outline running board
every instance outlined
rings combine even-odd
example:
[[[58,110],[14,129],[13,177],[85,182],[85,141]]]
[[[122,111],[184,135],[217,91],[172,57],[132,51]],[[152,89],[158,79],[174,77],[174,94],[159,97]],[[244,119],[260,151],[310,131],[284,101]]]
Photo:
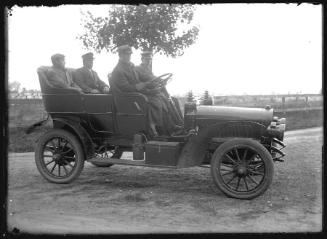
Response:
[[[148,164],[145,163],[145,160],[139,160],[121,159],[114,158],[98,157],[93,157],[95,158],[88,159],[87,162],[93,163],[91,162],[98,163],[96,162],[100,163],[104,162],[113,164],[128,165],[138,166],[151,167],[164,168],[168,168],[177,169],[177,166],[158,165]]]

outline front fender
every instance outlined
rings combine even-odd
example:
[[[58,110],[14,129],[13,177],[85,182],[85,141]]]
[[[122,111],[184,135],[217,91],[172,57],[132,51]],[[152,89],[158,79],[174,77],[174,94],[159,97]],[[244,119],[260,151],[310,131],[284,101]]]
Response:
[[[207,127],[200,129],[197,135],[192,136],[183,148],[181,153],[179,159],[177,166],[179,168],[198,166],[202,164],[205,158],[211,139],[216,137],[223,138],[237,137],[246,138],[250,138],[259,139],[265,134],[266,130],[266,126],[256,122],[248,121],[229,121],[227,122],[222,122],[210,125]]]
[[[93,156],[94,152],[94,144],[91,138],[87,132],[81,125],[79,120],[74,120],[59,118],[54,118],[53,121],[54,128],[62,128],[66,129],[75,135],[81,141],[82,145],[82,147],[86,156],[86,158],[89,158]]]

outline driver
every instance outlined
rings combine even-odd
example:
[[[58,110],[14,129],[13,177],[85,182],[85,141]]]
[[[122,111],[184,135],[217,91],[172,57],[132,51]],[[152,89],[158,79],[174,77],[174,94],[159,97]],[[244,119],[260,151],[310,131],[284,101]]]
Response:
[[[169,113],[164,115],[169,118],[165,119],[171,122],[170,125],[174,125],[172,126],[174,130],[182,130],[183,120],[177,111],[176,107],[180,106],[175,104],[171,98],[166,88],[167,87],[162,87],[160,91],[155,93],[160,97],[166,108],[168,112]],[[149,82],[149,83],[146,88],[151,92],[151,88],[152,89],[156,87],[156,83],[150,83],[150,82],[159,77],[154,76],[153,72],[152,71],[152,52],[150,51],[143,51],[141,54],[141,63],[140,65],[136,67],[136,71],[138,72],[140,80],[143,82]]]
[[[130,62],[132,51],[131,47],[127,45],[122,46],[118,47],[119,62],[114,69],[109,80],[110,87],[110,91],[114,93],[127,92],[139,92],[144,94],[148,97],[149,101],[149,107],[148,118],[151,132],[153,136],[159,136],[158,130],[161,134],[170,133],[165,131],[169,122],[164,122],[164,114],[167,114],[167,110],[166,106],[162,101],[160,97],[156,94],[150,94],[146,89],[151,83],[141,81],[138,73],[135,68],[134,64]]]

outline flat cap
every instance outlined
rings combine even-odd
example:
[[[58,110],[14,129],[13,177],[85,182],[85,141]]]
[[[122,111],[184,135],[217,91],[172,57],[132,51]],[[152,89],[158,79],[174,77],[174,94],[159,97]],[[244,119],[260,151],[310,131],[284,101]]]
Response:
[[[147,58],[152,58],[153,53],[151,52],[153,51],[143,51],[141,54],[142,57]]]
[[[92,52],[89,52],[83,55],[82,56],[83,59],[94,59],[93,54]]]
[[[132,54],[132,48],[128,45],[121,45],[123,46],[119,46],[117,49],[118,53],[131,54]]]
[[[51,56],[51,60],[54,61],[58,59],[66,58],[65,57],[65,55],[61,54],[57,53],[59,54],[55,54]]]

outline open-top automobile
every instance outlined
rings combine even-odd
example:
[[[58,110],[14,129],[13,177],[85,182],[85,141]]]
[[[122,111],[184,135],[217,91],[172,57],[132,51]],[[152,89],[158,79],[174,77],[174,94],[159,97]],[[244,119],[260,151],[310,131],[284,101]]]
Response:
[[[241,199],[249,199],[257,197],[266,191],[272,183],[275,161],[283,161],[284,153],[280,150],[285,147],[283,142],[285,127],[285,118],[279,118],[273,115],[273,109],[268,106],[264,108],[248,108],[207,105],[198,105],[193,101],[185,103],[183,113],[178,106],[178,112],[184,121],[185,134],[172,136],[161,136],[153,137],[147,133],[147,118],[148,100],[146,96],[140,93],[100,94],[84,94],[72,89],[58,89],[51,86],[47,79],[48,67],[39,67],[38,74],[45,108],[54,127],[41,136],[37,141],[35,149],[35,161],[40,174],[49,181],[55,183],[70,183],[78,177],[83,169],[85,161],[99,167],[109,167],[116,164],[167,168],[176,169],[198,166],[211,168],[211,172],[214,183],[222,192],[228,196]],[[166,83],[171,74],[156,78],[162,86]],[[173,102],[178,105],[177,98],[171,97]],[[127,151],[131,157],[123,157]]]

